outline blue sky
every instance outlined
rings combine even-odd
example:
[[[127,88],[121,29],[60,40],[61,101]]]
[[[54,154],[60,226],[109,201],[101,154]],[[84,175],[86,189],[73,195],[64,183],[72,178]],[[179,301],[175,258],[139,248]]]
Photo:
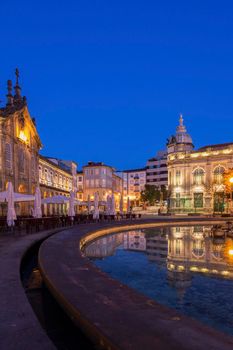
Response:
[[[157,1],[153,0],[83,1],[18,1],[1,2],[1,12],[0,99],[5,103],[6,79],[14,79],[14,70],[17,65],[21,72],[20,83],[27,98],[31,115],[36,117],[38,129],[44,147],[42,153],[46,155],[75,160],[81,165],[90,160],[103,161],[120,169],[144,166],[148,158],[153,157],[156,151],[164,148],[167,137],[175,131],[179,113],[183,113],[185,123],[196,147],[214,143],[233,142],[232,127],[233,103],[233,1]]]

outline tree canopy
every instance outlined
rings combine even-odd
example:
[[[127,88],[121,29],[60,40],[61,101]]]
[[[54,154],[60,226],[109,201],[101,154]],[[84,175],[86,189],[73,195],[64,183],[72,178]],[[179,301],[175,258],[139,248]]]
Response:
[[[153,205],[157,202],[155,201],[160,201],[161,195],[160,191],[157,186],[151,185],[145,185],[145,189],[141,192],[141,201],[144,203],[148,203],[149,205]]]

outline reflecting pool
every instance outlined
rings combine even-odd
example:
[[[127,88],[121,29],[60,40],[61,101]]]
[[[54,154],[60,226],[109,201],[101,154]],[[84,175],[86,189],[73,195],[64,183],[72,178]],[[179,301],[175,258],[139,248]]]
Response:
[[[233,239],[226,236],[214,238],[212,226],[183,226],[179,227],[154,228],[124,232],[103,237],[89,244],[85,249],[85,254],[92,260],[94,264],[114,278],[162,304],[164,304],[211,326],[233,335]]]

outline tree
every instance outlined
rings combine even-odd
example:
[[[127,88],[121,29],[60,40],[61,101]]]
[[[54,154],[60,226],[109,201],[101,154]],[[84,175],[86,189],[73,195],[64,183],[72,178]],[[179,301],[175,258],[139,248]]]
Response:
[[[160,191],[157,186],[151,185],[145,185],[145,189],[142,191],[141,192],[141,201],[144,203],[148,203],[150,205],[154,205],[156,201],[160,201]]]

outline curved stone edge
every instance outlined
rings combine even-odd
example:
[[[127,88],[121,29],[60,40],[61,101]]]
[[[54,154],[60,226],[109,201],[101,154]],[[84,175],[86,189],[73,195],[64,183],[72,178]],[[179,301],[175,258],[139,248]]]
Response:
[[[20,271],[22,260],[33,245],[43,240],[52,235],[61,231],[61,229],[55,229],[25,236],[11,236],[10,234],[0,237],[0,349],[15,350],[40,350],[55,350],[54,346],[42,328],[28,300],[21,282]]]
[[[172,226],[178,222],[184,225],[189,225],[194,222],[193,218],[189,220],[179,220],[175,222],[167,221],[160,222],[152,220],[139,221],[135,224],[122,222],[114,225],[89,225],[89,227],[82,225],[71,229],[64,233],[62,232],[46,240],[42,245],[39,252],[39,266],[46,284],[59,303],[74,322],[97,344],[107,349],[123,349],[128,350],[135,349],[169,349],[206,350],[206,348],[228,350],[233,349],[233,338],[202,324],[171,309],[155,302],[113,279],[93,265],[88,259],[84,257],[79,247],[85,245],[88,241],[113,232],[118,232],[141,227]],[[204,220],[199,218],[194,224],[208,224],[220,222],[223,220]]]

